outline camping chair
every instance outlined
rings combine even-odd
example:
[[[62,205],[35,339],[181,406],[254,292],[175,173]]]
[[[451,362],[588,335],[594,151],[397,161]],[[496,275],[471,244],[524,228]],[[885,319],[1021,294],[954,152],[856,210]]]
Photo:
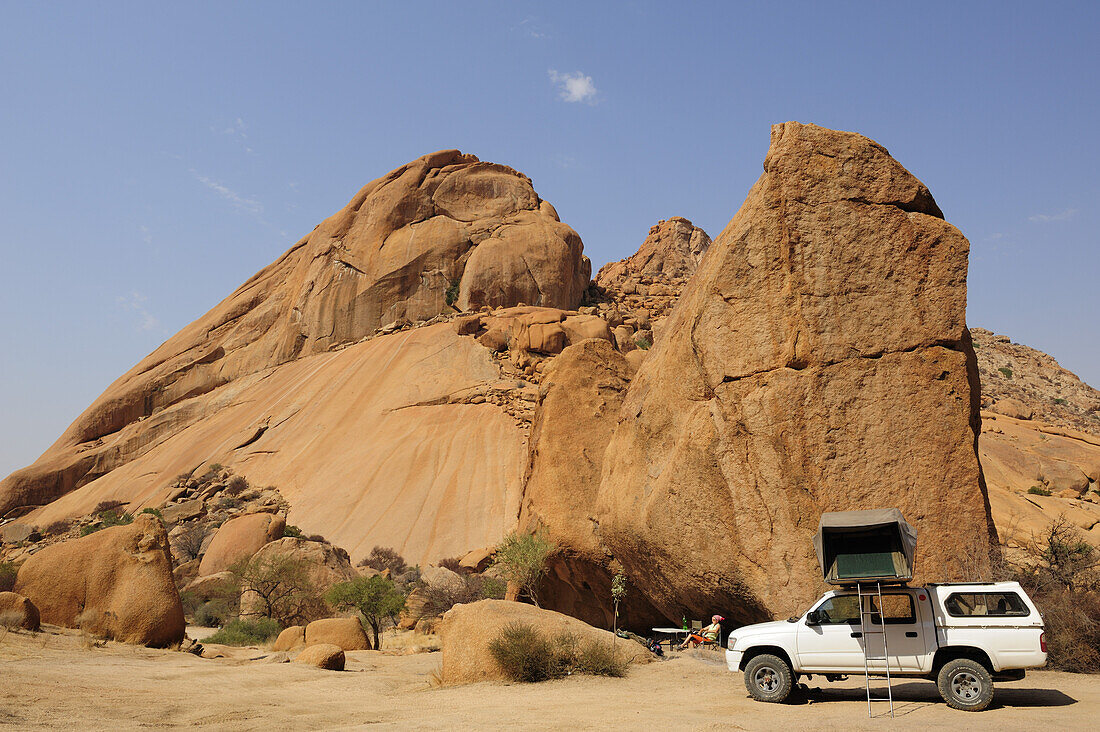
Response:
[[[720,641],[721,633],[715,640],[704,639],[700,646],[704,648],[720,649]],[[702,631],[705,626],[703,625],[702,621],[691,621],[691,632],[698,635],[702,636]]]

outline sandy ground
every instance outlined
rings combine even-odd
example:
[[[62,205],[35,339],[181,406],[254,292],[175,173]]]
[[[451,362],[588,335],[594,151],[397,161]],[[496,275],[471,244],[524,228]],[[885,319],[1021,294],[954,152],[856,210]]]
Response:
[[[908,681],[895,684],[895,719],[889,720],[886,704],[875,705],[875,713],[887,715],[869,721],[861,679],[811,687],[793,704],[769,705],[748,698],[741,677],[727,672],[719,652],[694,651],[632,669],[625,679],[579,677],[533,685],[488,683],[442,688],[433,683],[441,658],[438,652],[399,656],[366,651],[349,653],[346,672],[327,672],[295,664],[225,659],[205,660],[189,654],[114,644],[86,648],[77,632],[51,629],[41,634],[0,633],[0,727],[27,729],[125,729],[199,726],[209,729],[498,729],[812,729],[1095,729],[1100,712],[1100,677],[1039,671],[1023,681],[998,685],[992,708],[978,714],[954,711],[941,702],[931,682]],[[242,656],[263,656],[263,651],[241,651]]]

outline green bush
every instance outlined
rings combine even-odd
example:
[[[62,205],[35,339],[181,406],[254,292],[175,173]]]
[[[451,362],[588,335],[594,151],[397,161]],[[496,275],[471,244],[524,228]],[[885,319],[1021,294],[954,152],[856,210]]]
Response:
[[[635,341],[635,345],[641,350],[647,350],[653,345],[648,339],[643,337]]]
[[[1051,490],[1038,486],[1031,486],[1027,492],[1028,494],[1044,496],[1051,496]]]
[[[14,586],[17,572],[17,568],[13,561],[0,561],[0,592],[11,591]]]
[[[1001,367],[997,369],[1004,377],[1009,379],[1013,378],[1013,373],[1012,369],[1005,367]]]
[[[233,613],[229,605],[225,600],[216,599],[205,602],[194,611],[193,619],[195,624],[204,627],[219,627],[229,623]]]
[[[154,516],[164,523],[162,512],[158,509],[152,508],[144,508],[139,514],[149,514]]]
[[[283,537],[300,538],[304,538],[303,532],[297,526],[288,524],[284,526]]]
[[[262,617],[254,620],[248,619],[231,620],[219,630],[206,639],[208,643],[235,646],[241,646],[260,645],[274,638],[281,632],[282,628],[278,622],[270,618]]]
[[[1053,401],[1054,403],[1059,405],[1063,405],[1067,404],[1067,400],[1063,398],[1055,398]]]
[[[330,588],[324,595],[326,601],[336,609],[355,610],[361,614],[365,627],[369,627],[373,635],[374,650],[381,650],[381,633],[383,621],[388,618],[393,622],[405,606],[406,597],[396,586],[391,579],[376,575],[371,577],[359,577],[350,581],[337,584]]]
[[[453,305],[458,299],[460,288],[460,280],[453,280],[445,293],[445,301],[448,306]]]
[[[513,582],[522,589],[538,608],[537,591],[542,578],[546,572],[547,561],[556,549],[556,544],[549,540],[542,531],[531,534],[516,531],[508,534],[496,548],[493,565],[507,581]]]

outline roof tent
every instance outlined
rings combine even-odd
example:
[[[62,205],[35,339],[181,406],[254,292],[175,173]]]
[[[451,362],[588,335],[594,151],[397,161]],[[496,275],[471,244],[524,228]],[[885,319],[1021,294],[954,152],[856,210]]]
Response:
[[[916,530],[904,520],[900,510],[895,508],[822,513],[818,533],[813,536],[813,543],[825,581],[837,585],[847,585],[865,582],[905,582],[912,579],[916,541]]]

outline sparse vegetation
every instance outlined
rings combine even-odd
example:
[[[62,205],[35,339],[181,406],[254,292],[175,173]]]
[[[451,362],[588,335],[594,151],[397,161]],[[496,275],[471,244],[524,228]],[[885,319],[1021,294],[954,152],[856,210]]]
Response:
[[[408,569],[406,562],[400,554],[394,548],[375,546],[367,557],[359,562],[359,566],[366,566],[381,571],[389,570],[391,575],[395,577],[404,574]]]
[[[452,306],[458,299],[460,288],[460,280],[451,280],[450,285],[445,293],[445,301],[448,306]]]
[[[230,479],[225,488],[224,492],[232,496],[239,496],[249,488],[249,483],[243,476],[235,475]]]
[[[207,638],[205,642],[234,646],[245,646],[260,645],[269,641],[278,635],[282,629],[280,623],[270,617],[262,617],[255,619],[243,619],[231,620],[215,633]]]
[[[1013,378],[1013,372],[1011,368],[1005,367],[999,367],[998,370],[1004,377],[1009,379]]]
[[[0,629],[7,631],[21,629],[24,617],[22,612],[13,610],[0,612]]]
[[[54,536],[66,533],[71,527],[70,521],[66,520],[58,520],[51,523],[45,527],[44,532],[46,536]]]
[[[243,605],[245,595],[256,610],[257,615],[274,619],[284,626],[311,619],[311,609],[316,607],[319,602],[318,592],[309,573],[307,562],[278,552],[238,562],[228,569],[234,579],[235,587],[240,590]]]
[[[220,599],[214,599],[203,603],[195,610],[192,616],[195,624],[204,627],[222,627],[231,620],[235,614],[227,601]]]
[[[288,524],[284,526],[283,537],[300,538],[304,538],[302,530],[294,525]]]
[[[620,603],[625,597],[627,593],[627,580],[622,566],[616,563],[615,569],[611,584],[611,593],[614,609],[613,632],[617,633],[618,608]]]
[[[134,519],[133,515],[122,510],[117,506],[126,505],[119,502],[105,502],[100,504],[101,506],[107,504],[116,504],[115,507],[109,508],[99,513],[98,519],[96,522],[83,526],[80,531],[80,536],[86,536],[105,528],[116,526],[131,524]]]
[[[103,501],[98,504],[93,511],[94,514],[99,514],[121,508],[127,504],[125,502],[117,500],[106,500],[108,501]]]
[[[652,345],[649,339],[643,337],[635,341],[635,345],[641,350],[648,350]]]
[[[1048,497],[1052,495],[1050,490],[1040,486],[1031,486],[1027,491],[1028,494],[1044,496],[1048,496]]]
[[[443,559],[438,562],[438,566],[442,567],[459,574],[468,572],[467,568],[462,566],[458,557],[451,557]]]
[[[162,513],[159,509],[151,508],[144,508],[139,514],[149,514],[154,516],[160,520],[163,525],[164,519]]]
[[[200,556],[206,532],[203,526],[197,523],[193,523],[181,531],[173,540],[173,544],[178,552],[185,561],[196,559]]]
[[[1056,404],[1061,405],[1065,405],[1069,402],[1066,399],[1062,398],[1056,398],[1052,400]]]
[[[507,677],[515,681],[535,682],[558,678],[577,673],[618,677],[625,676],[628,662],[618,657],[612,645],[592,640],[579,642],[575,635],[565,633],[549,639],[529,624],[517,622],[506,625],[489,644],[490,653]]]
[[[331,605],[339,609],[354,610],[359,612],[365,625],[371,629],[375,651],[381,649],[381,632],[383,622],[388,619],[395,624],[397,616],[404,607],[406,598],[400,591],[392,580],[381,576],[360,577],[350,581],[336,584],[325,593],[325,599]]]
[[[515,583],[537,607],[538,603],[537,593],[539,584],[546,571],[546,562],[556,549],[556,545],[545,537],[544,533],[540,531],[533,534],[514,532],[507,535],[496,549],[493,566],[498,569],[506,580]]]
[[[1021,564],[1005,563],[997,574],[997,579],[1014,579],[1020,582],[1042,613],[1046,630],[1048,654],[1048,668],[1081,673],[1097,673],[1100,669],[1100,552],[1082,538],[1078,529],[1061,516],[1026,547],[1027,559]]]
[[[0,592],[7,591],[11,591],[14,585],[18,569],[14,562],[10,561],[0,561]]]
[[[434,585],[426,585],[420,590],[425,594],[429,613],[433,615],[441,615],[457,604],[471,603],[483,599],[503,599],[507,588],[504,582],[494,577],[480,574],[460,575],[461,583],[449,583]]]

